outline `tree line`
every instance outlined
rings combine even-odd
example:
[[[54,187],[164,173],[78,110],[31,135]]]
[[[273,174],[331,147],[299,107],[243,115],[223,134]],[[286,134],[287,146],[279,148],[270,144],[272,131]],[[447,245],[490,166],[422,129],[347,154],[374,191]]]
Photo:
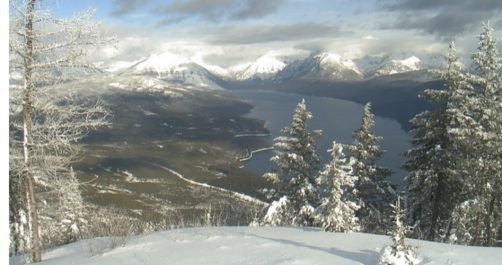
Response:
[[[384,233],[391,228],[391,205],[400,195],[406,199],[406,224],[412,237],[429,240],[473,245],[494,246],[502,241],[502,89],[501,61],[491,25],[484,24],[483,31],[479,36],[479,45],[472,57],[474,66],[472,71],[465,70],[452,42],[444,56],[445,69],[434,71],[443,82],[443,88],[426,90],[419,96],[436,107],[418,114],[411,121],[412,148],[404,154],[407,160],[403,167],[409,172],[405,179],[406,188],[398,195],[394,186],[386,179],[390,174],[390,170],[380,167],[376,163],[383,153],[377,142],[383,139],[370,131],[374,123],[370,102],[364,106],[361,125],[353,134],[353,143],[344,145],[334,141],[330,150],[331,160],[322,167],[316,149],[316,141],[321,135],[320,131],[310,131],[306,124],[312,117],[303,99],[296,107],[290,127],[282,129],[283,135],[274,139],[273,171],[263,175],[273,188],[263,190],[272,202],[261,224],[307,226],[319,226],[326,231],[361,231],[373,233]]]

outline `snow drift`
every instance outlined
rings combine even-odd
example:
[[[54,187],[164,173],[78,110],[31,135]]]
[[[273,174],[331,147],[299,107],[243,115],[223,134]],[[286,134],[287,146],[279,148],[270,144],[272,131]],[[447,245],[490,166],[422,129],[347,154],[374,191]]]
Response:
[[[156,264],[184,264],[188,265],[213,264],[282,264],[286,265],[331,264],[378,264],[381,250],[391,243],[390,237],[385,236],[357,233],[333,233],[323,232],[312,228],[265,227],[205,227],[163,231],[130,238],[124,246],[107,250],[106,241],[110,238],[99,238],[81,241],[43,252],[43,261],[39,265],[95,264],[93,265]],[[415,240],[406,241],[416,248],[421,264],[481,264],[479,265],[499,264],[502,259],[502,248],[467,247]],[[21,257],[13,257],[9,263],[14,265],[21,264]],[[90,250],[100,249],[99,253]]]

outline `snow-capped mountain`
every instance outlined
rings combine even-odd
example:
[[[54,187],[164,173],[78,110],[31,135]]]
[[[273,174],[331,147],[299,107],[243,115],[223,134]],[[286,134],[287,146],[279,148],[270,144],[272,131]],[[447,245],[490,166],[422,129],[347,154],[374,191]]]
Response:
[[[231,77],[231,73],[229,70],[222,67],[216,65],[212,65],[200,62],[198,62],[198,64],[208,70],[213,75],[223,79],[230,79]]]
[[[135,73],[157,73],[159,76],[166,73],[181,72],[187,68],[183,65],[190,63],[188,59],[173,53],[169,52],[164,52],[159,54],[153,54],[143,60],[140,61],[131,67]]]
[[[418,57],[414,56],[410,56],[410,57],[400,60],[391,60],[378,69],[374,74],[375,76],[390,75],[408,72],[417,71],[422,69],[422,62]]]
[[[264,55],[256,60],[254,63],[243,64],[235,66],[231,69],[234,74],[234,78],[237,80],[245,80],[260,79],[262,80],[270,78],[274,76],[286,66],[286,64],[275,57],[270,55]]]
[[[298,78],[308,80],[332,80],[341,81],[358,80],[363,78],[363,75],[358,66],[353,61],[343,58],[337,54],[331,53],[320,53],[306,58],[302,60],[298,60],[286,66],[283,70],[279,72],[275,78],[279,80],[286,80]]]
[[[218,78],[207,69],[185,57],[169,52],[165,52],[158,54],[153,54],[138,61],[121,73],[125,73],[124,72],[136,75],[149,75],[158,79],[172,83],[189,85],[201,88],[216,89],[221,89],[217,83],[215,82]]]
[[[220,89],[221,80],[247,81],[256,80],[271,80],[282,81],[299,79],[300,80],[354,81],[381,76],[393,75],[421,70],[429,66],[414,55],[404,59],[395,59],[396,57],[388,55],[369,55],[359,59],[351,60],[344,58],[338,54],[325,52],[316,54],[288,63],[283,62],[270,52],[249,63],[245,63],[226,68],[205,63],[202,59],[196,60],[167,51],[148,56],[132,62],[120,61],[108,66],[106,71],[116,73],[126,73],[136,75],[145,75],[159,79],[169,83],[182,84],[201,88]]]
[[[385,54],[380,54],[378,55],[367,55],[361,58],[355,59],[354,61],[359,67],[363,73],[365,77],[370,77],[374,76],[377,70],[378,70],[388,63],[389,63],[391,59],[389,55]]]

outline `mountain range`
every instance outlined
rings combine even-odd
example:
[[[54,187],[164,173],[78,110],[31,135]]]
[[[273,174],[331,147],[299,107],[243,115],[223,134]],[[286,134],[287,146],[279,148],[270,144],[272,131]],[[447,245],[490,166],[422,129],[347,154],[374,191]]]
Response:
[[[305,58],[292,61],[283,61],[275,56],[266,54],[251,62],[241,64],[226,68],[201,62],[197,62],[170,52],[164,52],[145,57],[133,62],[118,62],[108,66],[106,70],[110,72],[119,74],[148,75],[172,83],[186,84],[203,88],[221,89],[220,80],[233,82],[246,81],[265,81],[284,82],[293,80],[312,81],[360,81],[385,76],[391,76],[406,73],[420,72],[431,67],[416,56],[411,56],[404,58],[394,58],[390,56],[368,56],[354,60],[346,59],[335,53],[321,53],[313,54]]]

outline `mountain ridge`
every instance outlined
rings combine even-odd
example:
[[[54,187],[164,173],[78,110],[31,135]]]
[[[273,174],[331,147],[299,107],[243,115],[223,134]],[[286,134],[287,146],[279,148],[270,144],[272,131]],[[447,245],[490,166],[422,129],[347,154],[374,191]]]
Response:
[[[232,66],[226,68],[216,65],[207,64],[199,60],[193,60],[168,51],[144,57],[132,62],[119,62],[107,68],[110,73],[124,73],[157,75],[158,78],[180,83],[188,83],[192,85],[202,85],[221,89],[217,83],[217,79],[228,81],[260,81],[271,80],[279,82],[290,80],[354,81],[371,79],[382,76],[389,76],[421,71],[431,66],[426,64],[418,57],[413,55],[403,58],[392,57],[388,55],[366,56],[362,58],[351,60],[343,57],[336,53],[324,52],[313,54],[307,57],[287,62],[270,53],[264,54],[253,61]]]

